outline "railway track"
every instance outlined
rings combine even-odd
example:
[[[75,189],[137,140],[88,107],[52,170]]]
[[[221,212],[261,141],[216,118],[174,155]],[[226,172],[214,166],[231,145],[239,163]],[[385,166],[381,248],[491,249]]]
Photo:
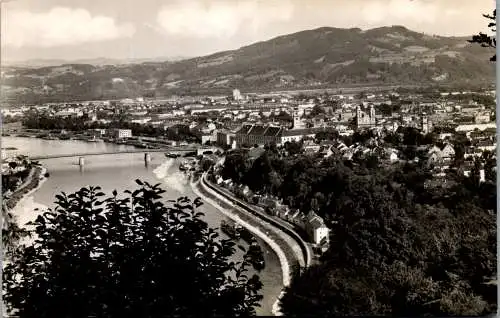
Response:
[[[252,215],[260,219],[265,221],[273,226],[277,228],[290,237],[297,243],[300,248],[304,261],[304,267],[310,267],[312,260],[312,254],[311,250],[308,245],[300,235],[288,226],[288,224],[283,224],[277,220],[270,216],[260,211],[239,199],[229,195],[223,191],[206,179],[206,174],[204,174],[201,179],[202,184],[210,189],[234,203],[236,205]]]

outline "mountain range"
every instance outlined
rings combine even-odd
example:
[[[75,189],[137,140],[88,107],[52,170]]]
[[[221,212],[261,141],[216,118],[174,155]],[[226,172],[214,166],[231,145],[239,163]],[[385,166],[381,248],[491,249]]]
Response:
[[[303,31],[252,44],[235,50],[220,52],[206,56],[172,61],[147,61],[119,64],[110,60],[99,63],[74,63],[55,66],[31,67],[8,66],[2,69],[2,78],[5,95],[9,101],[30,103],[44,101],[111,99],[145,96],[162,96],[176,94],[191,94],[230,93],[232,88],[238,88],[242,91],[281,90],[306,89],[332,87],[347,87],[351,85],[420,85],[424,86],[445,85],[489,85],[495,82],[495,66],[489,59],[493,51],[467,42],[471,38],[434,36],[416,32],[401,26],[392,26],[365,30],[356,28],[346,29],[326,27]]]
[[[149,62],[163,62],[167,61],[171,62],[176,61],[187,59],[187,57],[171,57],[141,58],[119,59],[114,59],[102,57],[96,57],[98,58],[80,59],[73,60],[55,59],[46,59],[14,60],[10,60],[2,61],[3,65],[8,67],[29,68],[38,68],[52,66],[58,66],[68,64],[89,64],[97,66],[110,65],[118,65],[135,64]]]

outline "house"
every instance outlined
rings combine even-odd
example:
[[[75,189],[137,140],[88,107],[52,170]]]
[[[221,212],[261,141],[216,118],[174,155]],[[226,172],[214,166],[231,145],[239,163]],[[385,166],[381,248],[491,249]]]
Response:
[[[131,129],[111,129],[109,130],[109,134],[111,137],[118,138],[128,138],[132,137],[132,133]]]
[[[272,215],[280,217],[281,219],[285,219],[287,215],[289,212],[288,206],[284,205],[278,205],[280,206],[276,206],[276,210],[275,208],[272,214],[271,212]]]
[[[349,149],[345,151],[344,150],[342,157],[342,159],[347,160],[352,160],[354,153],[354,151],[350,149]]]
[[[396,152],[390,152],[388,156],[389,161],[392,162],[397,162],[399,160],[398,156]]]
[[[206,142],[213,143],[211,142],[216,142],[217,138],[217,135],[215,131],[212,133],[203,133],[199,136],[201,140],[201,144],[204,145],[208,143]]]
[[[464,155],[464,159],[467,159],[471,157],[481,157],[482,155],[482,151],[479,149],[475,147],[466,147]]]
[[[483,151],[487,150],[488,151],[494,151],[496,148],[496,142],[493,141],[493,140],[485,139],[487,140],[482,140],[478,142],[477,141],[476,147],[481,150]]]
[[[427,154],[428,156],[428,162],[431,163],[436,163],[449,162],[453,159],[455,155],[455,151],[452,145],[450,144],[446,144],[441,148],[437,146],[434,146],[430,148]]]
[[[216,175],[216,184],[219,185],[224,181],[222,177],[220,175]]]
[[[382,152],[383,152],[382,157],[392,163],[399,161],[398,151],[396,149],[390,148],[386,148],[388,149],[383,149]]]
[[[329,241],[329,228],[325,225],[324,220],[313,211],[311,210],[307,216],[306,225],[305,229],[311,241],[315,244],[319,245]]]
[[[306,228],[307,220],[307,216],[305,215],[301,212],[299,212],[299,214],[294,217],[292,221],[293,224],[298,227],[302,229],[304,229]]]
[[[306,153],[316,153],[320,151],[321,147],[319,144],[314,143],[314,142],[309,140],[309,141],[304,142],[303,148]]]
[[[319,150],[318,153],[320,153],[325,158],[327,158],[333,155],[335,153],[332,150],[332,146],[330,145],[321,145]]]
[[[287,216],[286,222],[287,221],[291,223],[294,223],[294,220],[299,217],[301,212],[298,210],[294,210],[296,211],[290,211],[290,212]]]
[[[233,142],[235,139],[235,134],[231,132],[228,130],[221,130],[216,132],[216,143],[221,146],[231,146]]]
[[[260,196],[259,198],[258,196],[258,201],[257,205],[265,209],[267,213],[272,214],[270,215],[275,215],[279,212],[281,212],[281,209],[277,209],[277,205],[276,201],[266,196]]]
[[[282,209],[277,209],[274,214],[280,218],[281,219],[286,221],[288,219],[288,215],[292,212],[290,210],[285,208],[280,208]]]
[[[441,133],[438,135],[438,139],[441,140],[451,139],[453,136],[453,134],[451,133]]]
[[[280,144],[282,145],[286,143],[286,142],[290,142],[294,141],[297,142],[305,138],[305,137],[309,137],[314,138],[318,132],[323,131],[324,131],[324,128],[320,127],[320,128],[298,129],[294,129],[282,131],[281,136]]]

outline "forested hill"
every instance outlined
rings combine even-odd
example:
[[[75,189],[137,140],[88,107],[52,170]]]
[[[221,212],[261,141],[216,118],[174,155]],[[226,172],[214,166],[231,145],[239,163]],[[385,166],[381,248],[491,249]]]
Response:
[[[38,68],[5,68],[3,77],[7,97],[12,101],[24,101],[114,98],[219,92],[227,92],[236,87],[244,91],[271,89],[281,90],[333,86],[348,86],[354,84],[425,84],[492,84],[495,78],[494,64],[489,61],[492,51],[467,42],[468,38],[432,36],[412,31],[400,26],[393,26],[366,30],[323,27],[278,37],[230,51],[221,52],[207,56],[172,62],[147,62],[138,64],[112,65],[71,64]]]

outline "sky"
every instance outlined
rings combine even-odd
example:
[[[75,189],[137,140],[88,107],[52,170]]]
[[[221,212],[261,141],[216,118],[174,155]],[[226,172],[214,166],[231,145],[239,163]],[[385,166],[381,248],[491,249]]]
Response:
[[[452,36],[468,36],[482,31],[486,33],[488,21],[482,17],[482,13],[491,13],[496,4],[494,0],[251,0],[0,0],[7,3],[2,3],[1,27],[2,61],[17,61],[36,59],[63,59],[67,60],[88,59],[101,57],[119,59],[169,57],[194,57],[230,49],[234,49],[281,35],[324,26],[344,28],[358,27],[364,29],[382,26],[402,25],[412,30],[432,34]]]

